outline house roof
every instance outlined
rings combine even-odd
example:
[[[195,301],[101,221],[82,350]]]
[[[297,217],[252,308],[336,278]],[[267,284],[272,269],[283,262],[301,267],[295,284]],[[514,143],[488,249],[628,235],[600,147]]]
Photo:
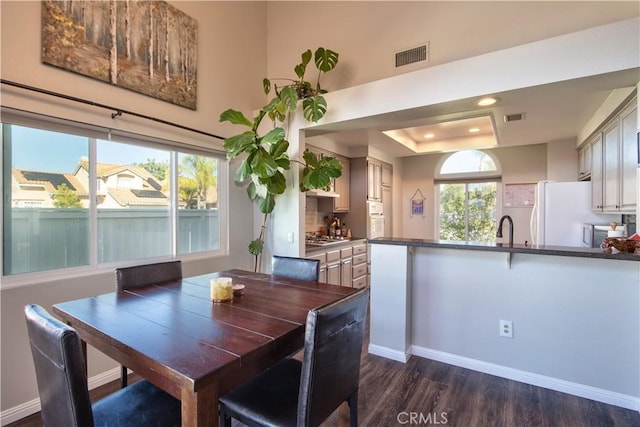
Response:
[[[158,190],[138,189],[122,189],[110,188],[107,193],[119,204],[123,206],[128,206],[132,205],[137,206],[143,205],[144,206],[168,206],[168,199],[165,194]]]
[[[144,168],[140,166],[102,163],[97,163],[96,168],[97,177],[100,178],[111,176],[127,171],[139,176],[155,190],[161,190],[162,186],[157,180],[157,178]],[[79,159],[78,166],[88,171],[88,160],[84,159]]]
[[[40,185],[44,187],[47,192],[55,193],[60,185],[64,184],[70,189],[76,192],[77,195],[87,196],[88,192],[79,180],[72,174],[49,172],[13,169],[12,174],[17,182],[20,184],[31,185]]]

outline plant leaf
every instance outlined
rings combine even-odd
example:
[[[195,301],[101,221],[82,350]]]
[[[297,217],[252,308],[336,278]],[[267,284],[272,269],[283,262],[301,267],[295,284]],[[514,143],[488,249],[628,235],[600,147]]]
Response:
[[[248,246],[248,250],[252,255],[256,256],[263,252],[264,244],[263,240],[262,240],[258,238],[250,242]]]
[[[273,158],[277,160],[278,159],[286,152],[289,146],[289,143],[284,137],[277,141],[271,145],[270,150],[270,154]]]
[[[315,52],[315,56],[314,58],[316,66],[318,69],[325,73],[332,70],[338,64],[339,54],[331,50],[320,47]]]
[[[267,214],[272,212],[275,206],[275,200],[273,195],[272,194],[268,194],[266,198],[261,198],[259,202],[259,207],[261,212]]]
[[[280,93],[280,99],[287,112],[296,110],[298,101],[299,100],[297,90],[292,86],[286,86]]]
[[[275,161],[264,148],[260,147],[256,152],[251,162],[251,167],[254,173],[260,177],[265,178],[272,176],[278,171],[278,165]]]
[[[253,124],[246,118],[242,112],[235,110],[231,109],[227,109],[220,115],[219,122],[223,122],[227,121],[233,124],[245,125],[251,128]]]
[[[246,189],[248,197],[252,201],[256,199],[257,195],[256,184],[255,186],[254,182],[250,182]]]
[[[294,70],[299,79],[303,79],[304,75],[306,71],[306,65],[304,64],[299,64],[295,66]]]
[[[321,159],[318,163],[317,169],[323,169],[329,176],[333,178],[339,178],[342,174],[342,164],[335,158],[330,156],[326,156]]]
[[[327,110],[327,103],[323,96],[318,95],[316,96],[303,99],[303,115],[307,121],[318,122],[325,114]]]
[[[234,181],[238,183],[242,183],[249,177],[251,173],[250,160],[247,158],[242,161],[236,172],[234,177]]]
[[[285,134],[285,130],[281,127],[275,127],[262,137],[261,142],[264,144],[274,144],[284,140]]]
[[[312,53],[310,49],[307,50],[301,54],[302,64],[306,66],[310,61],[312,56]]]
[[[290,168],[291,161],[290,160],[288,157],[281,157],[277,159],[276,160],[277,165],[284,170],[289,170]]]
[[[305,153],[305,161],[307,161],[306,165],[303,170],[300,186],[301,191],[306,191],[312,189],[330,189],[331,179],[334,178],[340,177],[342,173],[342,164],[336,159],[332,157],[323,157],[314,165],[308,160],[315,161],[315,156],[312,152],[313,158]]]
[[[279,171],[274,175],[264,180],[267,187],[269,193],[276,194],[282,194],[286,189],[286,179],[284,175]]]
[[[268,195],[268,190],[266,186],[261,182],[261,178],[257,175],[251,175],[251,179],[252,181],[250,185],[253,184],[253,192],[255,195],[253,199],[250,200],[254,200],[257,196],[257,198],[264,198]]]
[[[319,159],[317,157],[314,153],[307,149],[306,148],[303,154],[303,158],[306,164],[311,166],[315,168],[318,164]]]
[[[255,144],[255,139],[256,135],[253,131],[248,131],[241,134],[230,137],[224,140],[223,146],[227,154],[227,158],[230,160],[234,158],[243,152],[248,151],[249,148]]]
[[[265,78],[263,80],[263,89],[266,95],[268,95],[271,89],[271,83],[269,79]]]

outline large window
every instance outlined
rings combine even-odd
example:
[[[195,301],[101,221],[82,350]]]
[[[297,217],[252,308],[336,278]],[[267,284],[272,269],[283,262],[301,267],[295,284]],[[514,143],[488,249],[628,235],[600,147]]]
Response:
[[[496,162],[492,157],[483,152],[474,150],[456,152],[449,156],[442,164],[437,175],[437,183],[439,199],[439,210],[438,233],[439,239],[450,240],[491,242],[495,241],[496,224],[498,200],[499,172]]]
[[[226,245],[220,241],[221,228],[225,227],[219,204],[221,198],[218,175],[225,162],[218,154],[180,149],[166,141],[138,140],[134,136],[122,134],[120,138],[99,131],[43,122],[33,127],[3,122],[2,145],[3,208],[2,241],[2,275],[7,276],[70,268],[88,268],[153,259],[173,258],[179,255],[223,251]]]

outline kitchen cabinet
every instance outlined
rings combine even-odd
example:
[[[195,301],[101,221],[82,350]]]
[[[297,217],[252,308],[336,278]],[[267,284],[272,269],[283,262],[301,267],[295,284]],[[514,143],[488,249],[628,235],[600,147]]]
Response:
[[[326,283],[334,285],[340,285],[341,279],[340,280],[341,272],[341,268],[340,249],[332,250],[326,252],[327,260],[327,279]]]
[[[333,212],[348,212],[350,207],[350,194],[349,190],[350,186],[350,170],[349,159],[341,156],[335,156],[342,166],[342,175],[334,180],[334,189],[336,193],[340,195],[340,197],[333,199]]]
[[[340,285],[347,287],[352,287],[352,249],[350,246],[349,248],[341,249],[341,270]]]
[[[579,163],[578,180],[580,181],[589,180],[591,176],[591,168],[592,162],[591,158],[592,150],[592,145],[587,141],[579,150],[578,155],[579,159]]]
[[[353,249],[352,274],[352,287],[357,288],[367,287],[368,283],[368,266],[367,245],[363,243],[363,244],[354,245]]]
[[[374,201],[380,201],[382,196],[381,191],[382,165],[376,161],[368,160],[367,165],[367,200]]]
[[[348,241],[338,244],[333,249],[314,248],[307,252],[306,258],[319,260],[321,264],[320,282],[325,283],[342,286],[360,288],[368,285],[368,277],[369,271],[368,266],[367,245],[364,240],[359,239],[353,242]]]
[[[381,171],[381,186],[384,187],[391,187],[392,185],[393,170],[391,165],[384,163],[386,164],[382,164]]]
[[[592,167],[591,177],[592,187],[592,205],[594,210],[607,213],[635,213],[637,198],[636,192],[637,184],[636,172],[638,157],[636,136],[637,128],[637,107],[636,100],[634,99],[604,125],[601,131],[594,138],[591,145]]]
[[[602,134],[598,133],[591,138],[589,142],[591,149],[591,155],[592,163],[591,170],[592,210],[597,211],[602,211],[603,203],[603,153]]]
[[[350,197],[351,201],[349,214],[344,219],[351,229],[353,236],[362,237],[366,237],[370,236],[370,223],[367,208],[367,201],[385,202],[385,197],[387,202],[383,210],[383,214],[385,218],[390,218],[392,213],[391,196],[392,173],[393,173],[392,165],[370,157],[357,157],[350,160]],[[390,226],[391,222],[389,219],[388,223]]]

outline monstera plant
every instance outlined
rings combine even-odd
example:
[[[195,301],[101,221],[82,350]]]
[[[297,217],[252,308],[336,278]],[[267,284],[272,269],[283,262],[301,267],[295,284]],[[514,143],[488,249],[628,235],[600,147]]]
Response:
[[[338,53],[321,47],[312,55],[318,73],[315,86],[304,78],[312,58],[311,49],[301,54],[301,62],[293,68],[298,79],[263,79],[263,90],[270,99],[251,120],[240,111],[229,109],[222,113],[219,120],[244,127],[243,132],[225,139],[223,145],[229,160],[243,157],[234,177],[235,182],[245,186],[250,200],[257,202],[260,210],[263,214],[263,222],[259,236],[251,242],[248,247],[250,253],[255,256],[255,270],[259,269],[264,246],[267,218],[274,210],[277,196],[285,192],[287,184],[284,172],[290,169],[292,162],[299,164],[302,170],[299,186],[301,191],[316,189],[329,189],[333,178],[341,177],[342,167],[339,161],[332,157],[317,158],[312,152],[305,150],[301,160],[290,159],[287,153],[289,147],[284,126],[291,112],[295,112],[301,99],[303,116],[308,121],[316,122],[324,116],[327,110],[327,103],[322,94],[327,92],[320,87],[321,76],[335,68],[338,62]],[[274,125],[266,133],[260,134],[260,125],[265,117],[269,118]],[[285,81],[284,85],[279,86],[274,82]]]

